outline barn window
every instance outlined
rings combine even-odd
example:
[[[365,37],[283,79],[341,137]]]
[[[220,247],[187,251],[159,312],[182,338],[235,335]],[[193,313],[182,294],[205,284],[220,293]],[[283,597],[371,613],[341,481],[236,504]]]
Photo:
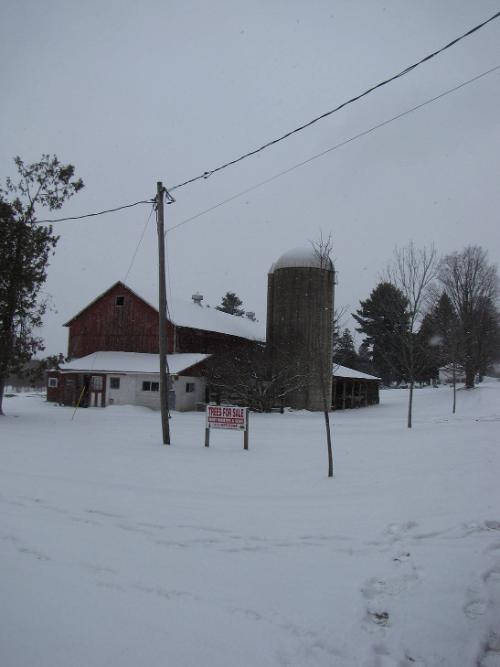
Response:
[[[95,391],[102,391],[103,387],[103,377],[101,376],[92,376],[91,379],[91,389]]]
[[[124,304],[125,297],[123,296],[116,296],[115,303],[116,306],[123,306]]]
[[[56,377],[50,377],[48,380],[48,387],[51,388],[57,388],[58,386],[58,378]]]
[[[142,386],[142,391],[146,391],[157,392],[159,391],[159,382],[143,381]]]
[[[195,383],[191,382],[187,382],[186,385],[186,393],[193,393],[195,390]]]
[[[110,389],[116,389],[116,390],[120,389],[120,378],[118,377],[110,377]]]

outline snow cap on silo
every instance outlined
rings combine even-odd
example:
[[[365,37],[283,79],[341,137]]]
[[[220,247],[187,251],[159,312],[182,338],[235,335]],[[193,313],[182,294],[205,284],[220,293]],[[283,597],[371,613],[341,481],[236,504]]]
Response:
[[[333,263],[329,257],[323,258],[319,252],[312,247],[298,247],[290,250],[282,254],[277,261],[272,264],[268,274],[274,273],[277,269],[286,268],[317,268],[324,269],[328,271],[334,271]]]

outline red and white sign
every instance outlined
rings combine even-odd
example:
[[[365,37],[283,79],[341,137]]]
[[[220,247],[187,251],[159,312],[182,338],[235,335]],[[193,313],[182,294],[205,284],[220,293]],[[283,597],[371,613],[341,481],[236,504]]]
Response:
[[[225,429],[246,430],[247,426],[247,409],[245,408],[233,406],[223,406],[207,405],[206,416],[206,428],[210,429],[214,428],[219,429]]]

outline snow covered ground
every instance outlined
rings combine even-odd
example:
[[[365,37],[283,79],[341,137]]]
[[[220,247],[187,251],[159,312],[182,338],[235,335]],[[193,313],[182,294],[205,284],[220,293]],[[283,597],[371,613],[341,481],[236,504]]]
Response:
[[[203,448],[203,414],[173,414],[173,446],[161,447],[159,415],[144,408],[120,407],[80,410],[72,422],[72,409],[45,403],[40,396],[18,395],[3,401],[7,417],[0,419],[0,660],[1,667],[134,667],[375,666],[500,666],[500,382],[490,380],[472,392],[459,391],[457,415],[451,416],[451,390],[447,388],[417,390],[413,430],[405,429],[406,390],[384,391],[381,406],[334,414],[335,478],[328,480],[322,415],[305,413],[251,415],[250,450],[243,452],[242,434],[213,432],[210,449]]]

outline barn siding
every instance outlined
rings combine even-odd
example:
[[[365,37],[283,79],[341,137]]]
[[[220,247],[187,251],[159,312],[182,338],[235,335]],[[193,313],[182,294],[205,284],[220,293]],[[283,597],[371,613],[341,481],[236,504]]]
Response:
[[[119,282],[93,302],[66,324],[69,330],[68,355],[69,359],[80,358],[97,351],[121,351],[159,354],[158,313],[155,309],[124,285]],[[189,352],[210,354],[232,350],[246,343],[246,339],[227,334],[186,327],[176,327],[167,321],[168,354]],[[120,306],[116,305],[116,298],[120,296],[124,297],[124,303]]]
[[[158,336],[158,312],[123,285],[117,284],[75,317],[68,323],[69,329],[68,355],[70,359],[83,357],[94,352],[103,350],[153,353],[157,354],[159,349]],[[168,353],[172,353],[174,344],[174,327],[167,322],[167,330],[169,345]],[[116,305],[116,297],[124,297],[124,305]]]
[[[208,354],[222,353],[252,345],[251,341],[228,334],[184,327],[176,327],[176,353],[188,353],[192,352]]]

